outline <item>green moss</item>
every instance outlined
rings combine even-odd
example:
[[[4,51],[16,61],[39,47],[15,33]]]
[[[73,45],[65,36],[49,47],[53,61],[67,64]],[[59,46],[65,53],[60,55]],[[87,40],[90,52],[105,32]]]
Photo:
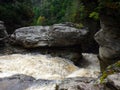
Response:
[[[77,24],[75,24],[75,27],[79,29],[84,28],[84,25],[81,23]]]
[[[94,19],[95,20],[99,20],[99,13],[97,12],[94,12],[90,13],[89,17]]]
[[[120,61],[116,62],[116,63],[111,65],[106,68],[106,70],[105,70],[100,78],[100,83],[104,83],[107,76],[115,73],[120,72]]]

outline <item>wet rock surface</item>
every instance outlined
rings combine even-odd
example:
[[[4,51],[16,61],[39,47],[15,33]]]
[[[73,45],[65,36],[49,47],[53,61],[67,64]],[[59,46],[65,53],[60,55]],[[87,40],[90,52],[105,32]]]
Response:
[[[59,81],[53,80],[37,79],[36,79],[33,77],[21,74],[14,75],[9,77],[1,78],[0,79],[0,90],[120,90],[120,82],[119,84],[120,77],[119,79],[120,73],[116,73],[118,74],[109,75],[107,78],[107,83],[105,84],[97,84],[95,83],[96,79],[91,77],[87,78],[88,77],[79,77],[71,78],[67,78],[61,81],[60,79]]]
[[[39,79],[37,80],[34,78],[33,77],[21,74],[17,74],[19,75],[14,75],[10,77],[2,78],[0,78],[0,90],[55,90],[55,85],[57,82],[53,80],[49,80]],[[51,88],[49,89],[47,89],[49,88],[45,89],[45,86],[51,86]]]

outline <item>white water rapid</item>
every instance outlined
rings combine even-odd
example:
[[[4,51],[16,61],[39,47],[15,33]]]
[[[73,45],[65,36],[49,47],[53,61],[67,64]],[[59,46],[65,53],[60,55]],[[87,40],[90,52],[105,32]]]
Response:
[[[51,82],[47,85],[45,83],[50,81],[48,80],[63,80],[64,78],[77,77],[97,77],[100,71],[98,59],[97,59],[96,55],[90,54],[83,54],[85,62],[85,64],[87,60],[87,64],[80,68],[76,66],[70,61],[62,58],[56,57],[52,57],[48,55],[34,54],[13,54],[9,55],[6,55],[0,56],[0,78],[9,77],[12,75],[18,74],[22,74],[34,77],[37,80],[29,81],[21,81],[18,79],[9,79],[9,81],[3,80],[5,81],[0,81],[0,90],[56,90],[55,87],[56,87],[56,83]],[[47,80],[49,81],[43,81],[45,84],[43,85],[40,84],[40,80],[38,79],[43,79]],[[12,85],[16,84],[15,85],[15,86]],[[26,87],[28,88],[25,88]]]
[[[36,55],[28,54],[24,55],[18,54],[14,54],[12,55],[8,55],[0,56],[0,77],[3,77],[16,74],[23,74],[35,77],[37,79],[41,78],[42,79],[61,79],[73,72],[79,69],[79,68],[74,65],[70,61],[57,57],[52,58],[52,57],[44,55]]]

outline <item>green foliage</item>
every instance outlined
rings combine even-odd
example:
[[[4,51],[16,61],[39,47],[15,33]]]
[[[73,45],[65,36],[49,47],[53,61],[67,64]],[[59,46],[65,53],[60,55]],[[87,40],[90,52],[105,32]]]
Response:
[[[24,26],[31,25],[50,25],[55,23],[68,22],[81,23],[83,23],[77,26],[82,28],[84,19],[88,18],[92,18],[97,19],[99,18],[97,13],[94,12],[94,8],[93,6],[95,5],[92,1],[92,4],[88,5],[90,7],[85,7],[87,6],[83,3],[86,1],[80,0],[14,0],[16,1],[12,0],[8,2],[3,0],[1,4],[0,5],[0,20],[6,21],[9,27],[14,26],[14,28],[13,29]],[[44,18],[44,19],[42,18],[43,16]],[[92,10],[91,8],[92,7]]]
[[[9,31],[7,32],[11,33],[15,30],[13,29],[20,27],[30,25],[30,24],[32,21],[32,19],[33,15],[34,15],[30,5],[30,1],[29,3],[26,1],[20,0],[18,0],[14,2],[13,1],[8,3],[9,2],[5,2],[5,1],[1,3],[0,4],[0,20],[3,20],[5,23],[7,27],[8,30],[9,28]]]
[[[85,27],[84,26],[82,23],[77,23],[76,22],[75,27],[80,29]]]
[[[40,16],[44,16],[46,18],[46,22],[45,24],[49,25],[51,24],[63,22],[73,22],[78,23],[76,22],[80,23],[80,22],[84,17],[85,16],[84,11],[84,5],[80,2],[82,1],[76,0],[42,0],[42,3],[41,1],[39,5],[39,2],[37,6],[36,4],[32,6],[34,6],[33,12],[34,10],[35,15],[34,20],[34,24],[37,24],[37,20],[39,17]]]
[[[97,12],[94,12],[90,13],[89,17],[94,19],[97,20],[99,19],[99,13]]]
[[[120,7],[120,1],[118,0],[98,0],[99,4],[99,8],[106,8],[119,9]]]
[[[45,21],[45,17],[43,16],[39,16],[37,20],[37,25],[44,25]]]
[[[101,9],[102,8],[108,7],[111,8],[115,8],[115,9],[120,7],[120,2],[119,2],[116,0],[0,0],[0,20],[4,20],[7,25],[7,28],[9,28],[13,30],[16,28],[24,26],[33,25],[50,25],[55,23],[68,22],[78,23],[77,27],[78,26],[80,28],[84,26],[83,22],[86,20],[90,19],[91,20],[99,20],[99,12]]]

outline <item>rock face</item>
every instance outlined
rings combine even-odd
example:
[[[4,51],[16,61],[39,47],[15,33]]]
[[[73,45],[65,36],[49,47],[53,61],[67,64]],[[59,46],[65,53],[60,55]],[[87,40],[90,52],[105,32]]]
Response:
[[[59,89],[57,90],[107,90],[102,88],[104,87],[95,85],[92,83],[91,84],[92,80],[95,80],[92,78],[87,78],[81,77],[83,78],[78,77],[80,78],[72,78],[64,80],[59,86]]]
[[[120,90],[120,73],[116,73],[118,74],[109,75],[107,78],[108,82],[107,80],[107,85],[110,89],[111,87],[111,90]]]
[[[120,14],[115,14],[116,11],[114,10],[108,10],[106,11],[107,12],[101,13],[101,27],[102,29],[98,32],[95,34],[95,39],[98,43],[100,45],[99,52],[99,56],[101,60],[101,68],[104,69],[109,65],[115,62],[120,59],[120,19],[118,19]]]
[[[116,74],[109,75],[106,79],[107,79],[107,82],[102,84],[98,83],[95,83],[94,80],[96,81],[96,79],[92,78],[80,77],[74,78],[70,78],[63,80],[63,82],[59,84],[59,89],[57,90],[120,90],[120,73],[116,73]]]
[[[57,83],[53,80],[48,80],[40,79],[36,80],[36,79],[30,76],[25,75],[21,74],[17,74],[19,75],[14,75],[10,77],[2,78],[0,78],[0,90],[55,90],[55,85]]]
[[[36,47],[49,46],[47,47],[57,46],[61,47],[75,45],[77,44],[78,45],[80,44],[83,39],[84,41],[85,35],[88,33],[86,32],[88,31],[84,30],[79,29],[81,30],[68,26],[67,26],[64,24],[56,24],[52,26],[36,26],[24,27],[16,30],[11,36],[11,38],[14,44],[18,44],[26,48],[32,48]]]
[[[3,46],[4,44],[4,38],[8,35],[6,31],[6,29],[4,25],[4,22],[2,21],[0,21],[0,46]]]
[[[2,78],[0,78],[0,90],[120,90],[120,81],[119,83],[120,77],[119,79],[120,75],[119,73],[117,74],[109,75],[107,78],[108,82],[107,80],[106,86],[105,84],[95,84],[93,80],[96,80],[93,78],[78,77],[74,78],[68,78],[62,81],[50,80],[40,79],[36,79],[33,77],[27,75],[19,74],[8,77]]]

